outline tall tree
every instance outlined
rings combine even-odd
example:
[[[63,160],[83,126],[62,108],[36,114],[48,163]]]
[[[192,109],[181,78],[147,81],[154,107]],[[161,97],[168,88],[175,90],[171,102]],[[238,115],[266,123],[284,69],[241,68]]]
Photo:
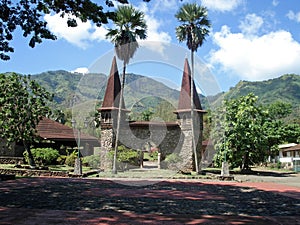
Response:
[[[138,39],[146,39],[146,34],[147,26],[144,17],[144,13],[136,9],[130,5],[126,5],[122,6],[119,6],[116,11],[113,20],[116,27],[115,29],[110,29],[106,35],[107,38],[111,39],[114,45],[116,53],[119,59],[123,61],[123,69],[121,81],[121,87],[119,104],[117,122],[116,137],[114,157],[113,164],[113,173],[117,173],[117,169],[116,165],[117,159],[117,153],[119,136],[120,126],[121,112],[123,100],[123,96],[125,80],[126,66],[129,62],[129,60],[133,57],[139,46],[137,40]]]
[[[283,120],[289,115],[291,114],[292,110],[292,106],[290,103],[286,103],[281,101],[276,101],[271,104],[264,107],[264,109],[267,113],[266,117],[267,116],[266,120],[263,125],[262,130],[265,136],[266,142],[267,151],[269,159],[268,161],[278,155],[278,151],[279,151],[278,145],[285,142],[285,132],[286,134],[285,128],[286,126]]]
[[[176,27],[176,36],[180,43],[181,42],[186,41],[187,46],[191,53],[191,62],[192,66],[191,77],[191,82],[194,82],[194,52],[200,47],[201,47],[206,38],[209,34],[209,27],[212,25],[208,19],[208,13],[206,8],[195,3],[188,3],[183,5],[175,15],[175,16],[182,25]],[[194,96],[193,98],[194,88],[191,84],[191,114],[192,124],[191,129],[192,127],[193,145],[192,143],[195,160],[196,173],[199,173],[198,153],[197,152],[195,140],[194,107]]]
[[[35,47],[36,43],[41,43],[43,39],[48,39],[55,40],[56,36],[47,28],[47,22],[45,22],[44,17],[47,14],[55,13],[68,18],[67,24],[71,27],[77,26],[74,16],[84,22],[90,20],[98,26],[108,23],[108,20],[113,17],[114,13],[110,11],[106,11],[104,6],[112,7],[114,5],[112,0],[106,0],[104,5],[100,5],[94,1],[88,0],[31,0],[14,1],[10,0],[0,0],[0,60],[9,60],[10,56],[6,53],[13,53],[14,49],[11,44],[15,30],[19,27],[23,32],[23,37],[31,37],[29,43],[29,47]],[[124,4],[128,4],[128,0],[117,0],[115,1]],[[151,0],[142,0],[145,2],[149,2]]]
[[[239,167],[243,171],[247,171],[253,163],[263,162],[267,153],[265,134],[262,132],[262,128],[267,119],[268,114],[261,106],[257,104],[257,96],[251,93],[246,96],[243,96],[237,99],[227,100],[224,102],[224,106],[217,112],[214,121],[213,135],[217,152],[214,160],[218,165],[226,159],[230,163],[232,167]]]
[[[36,139],[36,127],[39,121],[45,116],[50,115],[50,109],[47,105],[49,101],[51,101],[53,96],[42,87],[35,81],[31,80],[29,76],[22,76],[14,73],[12,74],[0,74],[0,83],[1,87],[0,94],[0,138],[4,139],[8,145],[10,145],[15,142],[21,142],[28,153],[30,160],[30,165],[35,166],[34,160],[30,150],[30,144]]]

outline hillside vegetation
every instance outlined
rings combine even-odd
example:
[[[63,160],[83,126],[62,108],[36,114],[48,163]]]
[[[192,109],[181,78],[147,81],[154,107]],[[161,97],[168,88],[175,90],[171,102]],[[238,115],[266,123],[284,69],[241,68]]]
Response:
[[[259,97],[259,102],[263,104],[269,104],[276,101],[281,101],[291,103],[295,107],[300,107],[300,76],[295,74],[287,74],[277,78],[271,79],[264,81],[257,82],[241,81],[234,87],[230,89],[227,93],[226,92],[224,98],[236,98],[240,96],[244,96],[252,92]]]
[[[78,73],[71,73],[63,70],[46,72],[31,76],[48,90],[55,94],[55,103],[54,108],[65,109],[71,107],[73,103],[73,96],[76,95],[76,102],[82,102],[92,100],[97,100],[100,104],[103,99],[107,80],[107,76],[103,74],[87,74],[83,75]],[[223,98],[230,99],[246,95],[252,92],[259,97],[259,103],[264,104],[269,104],[278,101],[286,102],[291,104],[293,108],[293,112],[292,117],[295,118],[299,117],[300,109],[300,76],[295,74],[287,74],[280,77],[258,82],[240,81],[235,87],[230,88],[229,92],[220,93],[214,96],[205,97],[200,95],[203,108],[208,109],[221,103]],[[179,91],[171,88],[162,83],[148,77],[134,74],[127,74],[126,78],[125,97],[125,101],[126,107],[136,113],[140,113],[148,109],[152,110],[158,108],[162,105],[166,105],[166,102],[176,108],[178,103]]]

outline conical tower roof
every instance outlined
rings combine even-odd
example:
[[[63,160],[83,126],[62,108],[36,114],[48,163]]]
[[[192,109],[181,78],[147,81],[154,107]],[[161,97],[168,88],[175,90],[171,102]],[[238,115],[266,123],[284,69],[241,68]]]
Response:
[[[180,95],[179,100],[178,107],[176,112],[178,113],[179,112],[191,111],[191,83],[192,83],[193,86],[194,110],[201,111],[202,111],[202,107],[200,101],[199,96],[196,89],[195,83],[191,81],[191,72],[189,64],[187,58],[185,60],[183,73],[181,87]]]
[[[121,84],[119,76],[117,64],[115,55],[112,62],[112,64],[109,77],[107,83],[106,89],[103,102],[101,107],[100,110],[113,110],[118,109],[119,105],[121,88]],[[125,108],[124,98],[122,104],[122,109],[126,109]]]

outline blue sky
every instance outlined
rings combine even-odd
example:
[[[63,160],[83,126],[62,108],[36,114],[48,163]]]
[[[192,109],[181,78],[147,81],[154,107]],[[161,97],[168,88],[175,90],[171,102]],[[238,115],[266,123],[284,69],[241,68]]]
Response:
[[[163,79],[166,84],[170,83],[179,86],[181,77],[184,58],[190,55],[186,51],[185,43],[178,43],[175,34],[175,27],[179,25],[174,15],[182,4],[186,2],[196,2],[207,7],[212,26],[210,34],[203,46],[197,50],[196,73],[196,81],[199,89],[208,95],[221,90],[226,91],[240,80],[259,81],[274,78],[287,73],[293,73],[300,74],[300,5],[298,1],[292,0],[206,0],[190,1],[168,0],[151,0],[150,4],[139,1],[130,1],[134,6],[145,12],[148,29],[148,39],[141,44],[139,51],[128,67],[128,72],[131,72]],[[20,32],[16,32],[12,43],[15,48],[15,53],[11,54],[11,61],[1,61],[0,72],[12,71],[24,74],[35,74],[50,70],[85,71],[108,73],[113,51],[113,45],[105,38],[106,28],[112,26],[112,24],[97,28],[89,22],[84,24],[80,22],[77,28],[68,28],[65,21],[57,15],[52,14],[44,17],[50,29],[59,39],[55,41],[45,41],[32,49],[27,44],[29,40],[23,37]],[[207,74],[207,79],[203,79],[202,72]],[[145,54],[152,55],[147,58],[143,58]],[[210,90],[206,87],[216,86]],[[118,61],[119,66],[123,65]]]

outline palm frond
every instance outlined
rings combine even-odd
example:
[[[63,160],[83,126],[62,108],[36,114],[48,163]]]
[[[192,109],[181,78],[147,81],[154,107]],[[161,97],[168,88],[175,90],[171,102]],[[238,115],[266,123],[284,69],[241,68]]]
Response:
[[[132,58],[134,54],[138,47],[137,39],[145,39],[147,36],[146,32],[147,26],[144,17],[144,13],[136,9],[130,5],[123,5],[118,7],[115,13],[114,22],[116,26],[116,29],[109,29],[108,33],[106,34],[106,38],[108,38],[114,43],[117,56],[127,64],[130,58]]]
[[[192,3],[188,3],[183,5],[175,15],[175,16],[182,25],[177,27],[176,28],[176,36],[179,42],[186,41],[189,49],[193,51],[197,51],[197,48],[201,46],[205,40],[209,33],[209,29],[211,25],[210,21],[207,18],[207,9],[195,3],[191,4]]]

